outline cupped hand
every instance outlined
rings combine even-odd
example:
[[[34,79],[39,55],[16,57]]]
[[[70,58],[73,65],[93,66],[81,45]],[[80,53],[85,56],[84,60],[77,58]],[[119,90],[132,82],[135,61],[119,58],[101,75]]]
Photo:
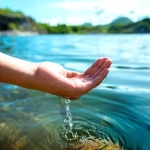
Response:
[[[73,100],[74,100],[85,94],[100,84],[106,77],[109,72],[109,69],[112,63],[112,61],[108,58],[99,58],[93,63],[91,67],[88,68],[85,72],[81,73],[68,70],[67,70],[60,65],[55,63],[49,62],[45,62],[39,63],[35,73],[34,75],[34,79],[35,83],[34,88],[42,91],[50,93],[55,95]]]

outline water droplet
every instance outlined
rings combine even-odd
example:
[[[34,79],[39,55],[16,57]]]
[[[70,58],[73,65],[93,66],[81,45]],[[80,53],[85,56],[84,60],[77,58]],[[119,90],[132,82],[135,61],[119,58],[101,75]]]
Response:
[[[68,132],[72,134],[72,137],[74,137],[72,130],[73,125],[72,120],[72,118],[69,106],[70,100],[68,99],[65,100],[66,106],[66,112],[68,119],[69,120],[65,119],[64,122],[68,122]]]
[[[74,125],[71,123],[69,123],[69,126],[72,127]]]
[[[68,122],[68,120],[66,119],[64,119],[64,122]]]

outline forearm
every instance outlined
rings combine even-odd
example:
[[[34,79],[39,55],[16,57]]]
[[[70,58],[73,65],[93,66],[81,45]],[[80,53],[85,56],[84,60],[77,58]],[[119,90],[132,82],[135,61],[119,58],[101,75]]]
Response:
[[[36,69],[36,67],[35,63],[30,62],[22,60],[6,55],[2,53],[0,53],[0,82],[11,84],[17,85],[20,86],[27,88],[32,88],[33,80],[33,76]]]

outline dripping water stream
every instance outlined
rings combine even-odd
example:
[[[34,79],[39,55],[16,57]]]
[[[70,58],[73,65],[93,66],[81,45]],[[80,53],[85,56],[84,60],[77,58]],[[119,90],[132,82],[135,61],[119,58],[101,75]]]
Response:
[[[68,131],[71,133],[72,133],[72,126],[73,128],[72,118],[69,106],[70,100],[68,99],[65,100],[66,106],[66,112],[68,120],[66,119],[63,120],[65,121],[63,122],[68,123],[69,127]]]
[[[69,105],[70,101],[69,99],[65,99],[66,109],[66,111],[67,119],[64,119],[64,122],[68,124],[67,129],[65,133],[65,136],[67,140],[72,140],[76,139],[77,137],[77,133],[73,133],[73,128],[72,115],[71,114]],[[68,138],[69,136],[69,139]]]

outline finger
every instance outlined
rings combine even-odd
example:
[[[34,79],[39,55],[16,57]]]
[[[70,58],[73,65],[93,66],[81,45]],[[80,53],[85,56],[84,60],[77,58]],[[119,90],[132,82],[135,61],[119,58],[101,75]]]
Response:
[[[81,74],[82,73],[77,72],[73,72],[73,71],[66,70],[66,76],[67,78],[71,78]]]
[[[105,62],[106,61],[110,59],[107,58],[101,58],[97,60],[85,73],[86,74],[92,75],[95,74],[96,71],[97,73],[97,69],[98,71],[100,67],[101,68]]]
[[[110,59],[107,59],[100,68],[102,69],[107,68],[109,68],[111,66],[112,62]]]
[[[108,68],[111,66],[112,62],[111,60],[106,60],[104,64],[103,63],[102,67],[97,70],[96,69],[93,75],[93,76],[90,77],[94,77],[94,78],[100,74],[103,70],[103,69]]]
[[[85,89],[86,92],[91,90],[95,87],[97,86],[105,79],[109,72],[109,69],[107,68],[102,71],[101,72],[99,75],[94,78],[90,78],[92,79],[86,82],[85,83],[86,91]]]
[[[99,72],[103,70],[105,68],[109,68],[112,62],[109,58],[105,58],[101,59],[100,61],[97,61],[99,62],[95,64],[93,68],[91,68],[89,72],[88,71],[89,77],[94,76],[94,77],[99,74],[96,72]]]
[[[96,60],[84,73],[85,74],[89,74],[89,71],[90,73],[94,66],[96,66],[101,60],[101,58],[100,58]]]
[[[106,61],[110,59],[108,58],[102,58],[102,59],[96,66],[99,68],[101,68],[105,62]]]
[[[101,72],[99,76],[97,76],[93,79],[94,85],[95,83],[94,87],[98,86],[107,76],[109,72],[109,69],[107,68],[105,69]]]

